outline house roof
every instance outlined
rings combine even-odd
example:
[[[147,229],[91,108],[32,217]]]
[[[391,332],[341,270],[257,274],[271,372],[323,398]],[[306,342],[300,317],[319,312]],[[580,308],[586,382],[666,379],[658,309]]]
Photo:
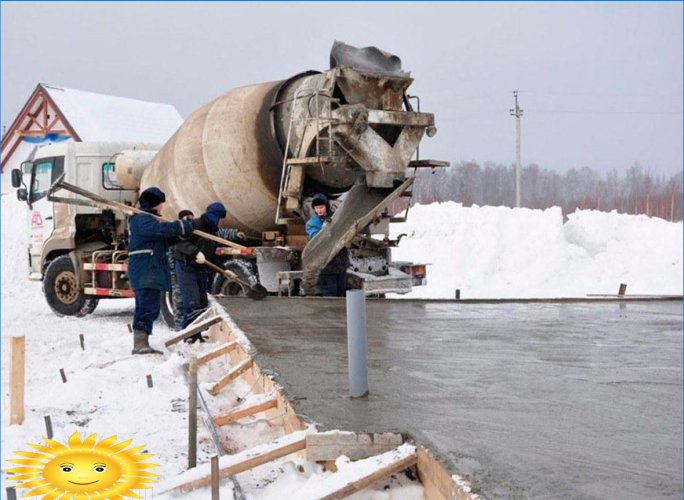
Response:
[[[182,123],[183,119],[175,108],[169,105],[54,86],[40,83],[35,89],[7,132],[2,139],[2,165],[3,169],[22,142],[27,141],[34,143],[49,142],[71,138],[76,141],[136,142],[161,144],[166,142]]]
[[[121,141],[159,143],[165,143],[184,120],[172,105],[149,102],[42,84],[48,94],[76,132],[82,141]]]

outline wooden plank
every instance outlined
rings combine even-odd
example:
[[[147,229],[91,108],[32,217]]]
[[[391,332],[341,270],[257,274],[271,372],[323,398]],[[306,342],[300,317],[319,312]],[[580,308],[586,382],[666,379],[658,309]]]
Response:
[[[165,342],[165,346],[168,347],[181,341],[205,330],[209,327],[221,321],[221,316],[215,316],[199,323],[194,323],[190,326],[182,331],[177,335],[173,337]]]
[[[25,417],[25,337],[23,336],[12,336],[10,339],[10,369],[9,380],[10,402],[10,425],[21,425]]]
[[[265,411],[277,407],[277,398],[274,396],[253,405],[235,409],[222,415],[220,415],[214,418],[214,423],[218,426],[225,425],[233,421]]]
[[[417,463],[417,457],[415,447],[410,445],[402,445],[402,446],[386,453],[347,464],[343,472],[331,474],[322,481],[304,487],[298,493],[299,498],[313,498],[329,500],[335,500],[344,498],[365,488],[388,476],[413,466]]]
[[[230,371],[216,382],[208,392],[214,396],[215,396],[219,393],[222,388],[229,384],[243,373],[251,368],[253,361],[250,357],[249,359],[244,360],[236,366]]]
[[[264,445],[260,445],[237,454],[219,458],[219,475],[220,479],[243,472],[276,459],[304,449],[306,445],[306,431],[299,431],[284,436]],[[206,464],[186,473],[194,479],[185,481],[182,474],[171,487],[160,493],[177,492],[184,493],[211,484],[211,473]]]
[[[417,450],[417,456],[418,460],[417,465],[418,476],[424,488],[424,496],[426,500],[439,500],[443,499],[466,500],[476,500],[480,498],[477,494],[473,493],[469,484],[463,479],[456,475],[450,474],[444,466],[434,458],[430,452],[423,446],[419,446]]]
[[[321,462],[334,460],[343,454],[352,460],[357,460],[387,452],[403,444],[403,438],[401,434],[393,433],[381,433],[369,434],[335,430],[311,435],[307,437],[307,460]]]
[[[233,341],[221,345],[218,347],[205,353],[197,358],[198,366],[206,363],[237,348],[237,342]]]

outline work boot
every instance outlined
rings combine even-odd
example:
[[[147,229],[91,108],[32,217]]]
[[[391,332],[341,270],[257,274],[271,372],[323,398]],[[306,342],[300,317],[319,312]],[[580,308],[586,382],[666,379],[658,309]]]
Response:
[[[161,352],[154,349],[149,345],[149,334],[143,331],[135,330],[134,333],[134,344],[132,354],[162,354]]]

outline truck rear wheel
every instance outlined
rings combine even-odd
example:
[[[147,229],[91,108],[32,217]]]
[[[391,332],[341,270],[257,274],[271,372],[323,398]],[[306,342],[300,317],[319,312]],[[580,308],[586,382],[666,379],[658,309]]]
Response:
[[[173,291],[167,291],[162,293],[161,306],[160,310],[162,319],[169,328],[175,329],[175,319],[173,297]]]
[[[253,262],[239,259],[233,259],[225,263],[223,267],[228,270],[236,274],[240,279],[253,286],[259,283],[256,267]],[[216,272],[211,288],[212,295],[221,295],[246,296],[245,290],[238,284],[232,281],[227,280],[222,274]]]
[[[51,261],[46,270],[43,281],[43,291],[49,306],[58,316],[73,316],[82,317],[92,312],[97,305],[99,299],[87,299],[78,285],[75,271],[71,260],[68,255],[62,255]]]

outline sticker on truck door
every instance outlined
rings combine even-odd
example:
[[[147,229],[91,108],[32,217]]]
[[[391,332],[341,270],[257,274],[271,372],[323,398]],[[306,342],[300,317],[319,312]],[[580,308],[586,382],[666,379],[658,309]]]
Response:
[[[33,211],[31,217],[31,227],[34,228],[42,228],[43,226],[43,220],[40,212],[38,211]]]

